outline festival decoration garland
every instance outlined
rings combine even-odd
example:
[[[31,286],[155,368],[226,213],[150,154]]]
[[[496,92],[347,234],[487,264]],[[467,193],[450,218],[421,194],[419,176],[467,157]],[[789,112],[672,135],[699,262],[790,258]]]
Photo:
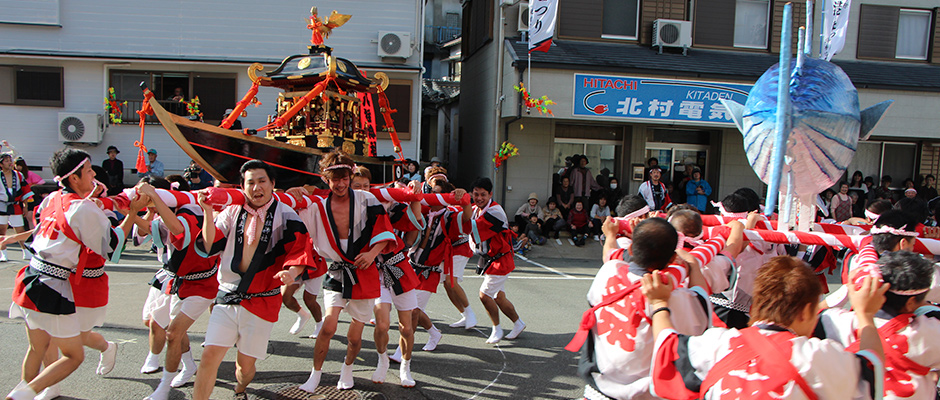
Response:
[[[518,155],[518,148],[510,142],[504,141],[500,146],[495,155],[493,159],[495,166],[496,171],[501,166],[504,161],[513,156]]]
[[[105,110],[111,124],[122,124],[122,115],[121,106],[126,106],[128,101],[121,102],[117,102],[114,88],[110,87],[108,90],[108,96],[106,97],[104,102]]]
[[[537,98],[531,97],[530,94],[521,81],[518,86],[514,86],[515,90],[522,93],[524,103],[527,108],[534,108],[538,110],[540,114],[549,114],[554,116],[553,111],[546,106],[557,104],[545,95]]]
[[[198,96],[195,96],[192,100],[188,102],[181,99],[180,102],[186,105],[188,115],[193,116],[198,116],[199,120],[202,121],[203,114],[200,110],[199,105],[200,107],[200,101]]]

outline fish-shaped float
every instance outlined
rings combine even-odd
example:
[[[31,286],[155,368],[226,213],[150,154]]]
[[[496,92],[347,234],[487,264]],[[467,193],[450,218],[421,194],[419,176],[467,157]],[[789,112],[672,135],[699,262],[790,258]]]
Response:
[[[804,205],[814,204],[816,195],[837,183],[854,157],[859,139],[866,139],[894,100],[888,100],[860,111],[857,91],[848,76],[836,65],[827,61],[804,56],[811,45],[804,45],[802,27],[796,60],[791,55],[789,4],[784,13],[784,28],[780,61],[765,72],[754,85],[744,106],[731,100],[722,100],[744,138],[744,147],[749,163],[762,181],[768,184],[766,211],[768,215],[774,211],[780,190],[785,190],[787,200],[781,206],[781,220],[793,223],[789,217],[790,199],[795,196]],[[785,85],[779,85],[781,75],[786,78]]]

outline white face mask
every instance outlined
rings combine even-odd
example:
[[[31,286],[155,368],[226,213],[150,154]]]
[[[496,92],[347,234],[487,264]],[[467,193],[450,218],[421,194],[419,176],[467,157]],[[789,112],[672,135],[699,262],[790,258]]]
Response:
[[[615,183],[611,183],[610,186],[611,189],[616,189],[618,186],[619,185]]]

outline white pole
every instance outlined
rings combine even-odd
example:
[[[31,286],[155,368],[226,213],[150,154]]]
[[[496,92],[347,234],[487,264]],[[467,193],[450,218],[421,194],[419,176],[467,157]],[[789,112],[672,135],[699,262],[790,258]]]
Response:
[[[813,22],[814,12],[813,7],[814,5],[812,0],[806,0],[806,24],[805,43],[804,41],[805,46],[802,50],[807,57],[812,57],[813,45]]]

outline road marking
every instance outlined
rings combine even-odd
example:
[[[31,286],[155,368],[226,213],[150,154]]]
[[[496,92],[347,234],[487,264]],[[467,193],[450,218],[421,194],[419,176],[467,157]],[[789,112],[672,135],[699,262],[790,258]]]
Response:
[[[562,276],[566,278],[575,278],[574,276],[567,274],[545,265],[531,260],[521,255],[516,254],[516,256],[527,262],[531,264],[542,268],[554,273]]]

